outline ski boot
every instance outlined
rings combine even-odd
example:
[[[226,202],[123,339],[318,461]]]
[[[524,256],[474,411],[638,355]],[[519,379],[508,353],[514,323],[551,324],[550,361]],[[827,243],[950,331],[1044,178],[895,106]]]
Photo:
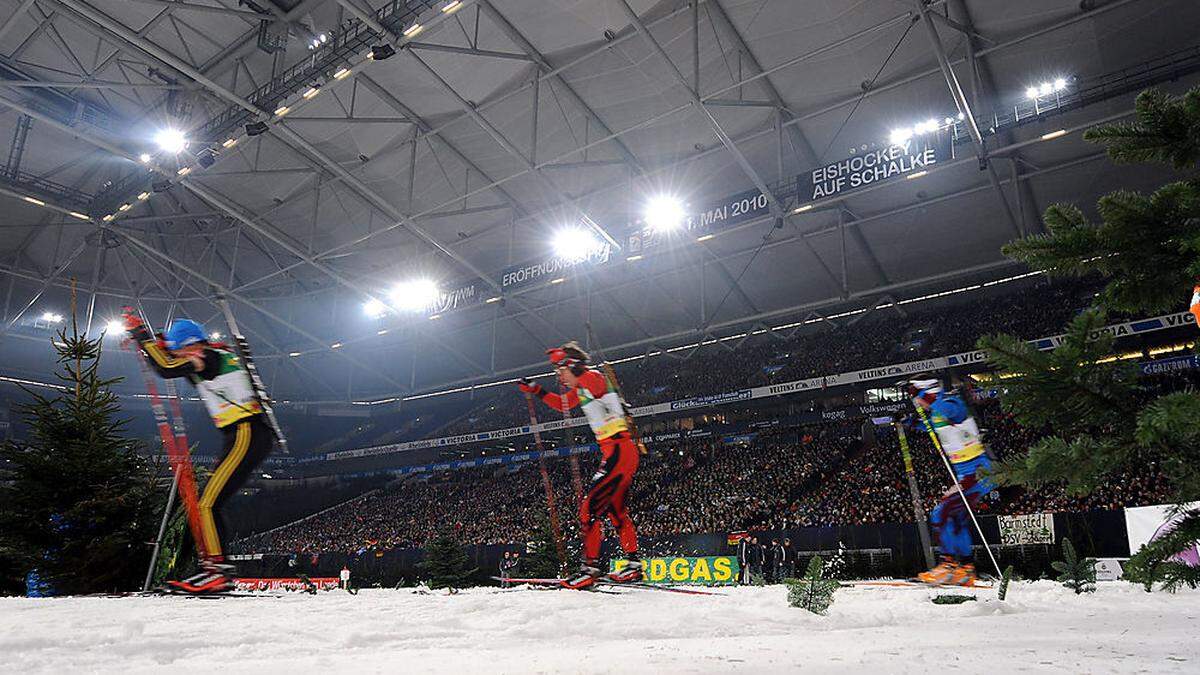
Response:
[[[970,563],[964,563],[956,567],[952,574],[949,584],[958,586],[971,587],[975,586],[977,580],[974,565]]]
[[[560,583],[563,587],[576,590],[583,590],[593,585],[597,580],[603,576],[601,570],[595,566],[595,561],[587,561],[581,565],[579,571],[575,574],[562,580]]]
[[[625,566],[618,570],[608,574],[608,579],[614,582],[621,583],[638,582],[643,580],[643,574],[644,566],[640,558],[634,555],[630,555]]]
[[[168,581],[163,590],[172,593],[199,595],[217,595],[229,592],[236,588],[234,577],[235,571],[234,566],[223,562],[222,558],[206,558],[200,562],[201,571],[187,579]]]
[[[939,565],[928,571],[918,574],[918,580],[923,583],[931,585],[940,585],[952,583],[958,565],[954,559],[948,556],[943,556]]]

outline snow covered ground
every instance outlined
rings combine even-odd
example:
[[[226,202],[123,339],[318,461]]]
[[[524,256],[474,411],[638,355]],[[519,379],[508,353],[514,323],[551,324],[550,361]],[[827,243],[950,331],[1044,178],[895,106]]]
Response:
[[[1200,592],[1146,594],[1135,586],[1119,582],[1102,584],[1095,595],[1076,596],[1052,582],[1013,584],[1007,603],[996,602],[994,590],[974,591],[979,600],[955,606],[933,605],[929,589],[866,587],[839,590],[827,617],[788,607],[784,588],[724,588],[722,597],[702,597],[629,589],[612,596],[557,590],[477,589],[456,594],[419,594],[412,590],[364,590],[355,597],[336,590],[323,594],[205,600],[162,597],[26,599],[0,597],[0,672],[141,672],[169,670],[173,673],[443,672],[448,673],[631,673],[843,671],[932,672],[962,668],[974,672],[1200,672]]]

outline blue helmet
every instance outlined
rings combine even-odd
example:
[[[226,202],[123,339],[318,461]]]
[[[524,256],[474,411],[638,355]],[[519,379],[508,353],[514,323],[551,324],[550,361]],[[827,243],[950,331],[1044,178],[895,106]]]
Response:
[[[207,340],[206,334],[202,325],[190,319],[176,319],[171,324],[164,336],[166,347],[172,350],[176,350],[189,345]]]

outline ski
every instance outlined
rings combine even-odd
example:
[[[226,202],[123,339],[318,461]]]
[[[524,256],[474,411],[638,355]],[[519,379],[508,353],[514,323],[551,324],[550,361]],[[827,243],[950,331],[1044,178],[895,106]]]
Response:
[[[642,582],[617,582],[602,578],[596,580],[595,585],[619,588],[624,587],[691,595],[720,596],[724,594],[696,589],[688,589],[664,586]],[[516,578],[502,579],[498,577],[491,578],[498,581],[505,581],[509,583],[548,586],[561,586],[562,578]]]
[[[557,589],[566,590],[571,590],[561,584],[562,579],[554,578],[514,579],[505,579],[493,576],[492,580],[511,583],[517,585],[524,585],[535,586],[547,590],[553,590]],[[604,594],[619,595],[617,591],[593,587],[579,589],[588,592]]]
[[[978,583],[971,586],[964,586],[948,584],[942,585],[929,584],[916,580],[869,580],[867,581],[842,581],[838,583],[842,587],[887,587],[910,588],[941,589],[990,589],[994,587],[990,584]]]

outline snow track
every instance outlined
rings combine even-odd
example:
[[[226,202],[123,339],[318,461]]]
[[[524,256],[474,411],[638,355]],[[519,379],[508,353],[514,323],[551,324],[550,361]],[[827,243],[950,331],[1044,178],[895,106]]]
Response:
[[[410,590],[365,590],[355,596],[336,591],[317,595],[209,600],[162,597],[24,599],[0,597],[0,672],[88,672],[257,673],[344,672],[545,673],[714,672],[749,669],[759,672],[823,672],[860,671],[929,673],[948,668],[985,672],[1198,672],[1200,668],[1200,592],[1146,594],[1129,583],[1103,583],[1095,595],[1076,596],[1052,582],[1013,584],[1007,603],[996,602],[994,590],[973,591],[979,601],[939,607],[928,600],[939,591],[906,588],[864,587],[840,589],[828,616],[820,617],[787,606],[784,587],[724,589],[724,598],[661,593],[626,593],[616,596],[558,590],[476,589],[456,594],[420,594]]]

